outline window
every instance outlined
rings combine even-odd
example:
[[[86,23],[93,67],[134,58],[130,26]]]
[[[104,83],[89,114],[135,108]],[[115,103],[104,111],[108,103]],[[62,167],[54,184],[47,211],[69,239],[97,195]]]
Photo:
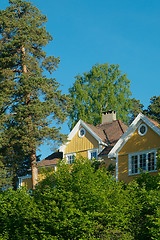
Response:
[[[156,150],[150,150],[152,151],[148,151],[132,154],[129,155],[129,175],[139,174],[142,171],[155,171],[156,169]]]
[[[84,137],[86,132],[84,128],[82,128],[80,129],[78,134],[80,138]]]
[[[138,129],[138,132],[140,136],[144,136],[147,132],[147,126],[145,124],[141,124]]]
[[[66,154],[66,159],[68,164],[72,164],[74,162],[75,158],[75,154]]]
[[[98,155],[98,149],[94,149],[92,150],[88,150],[88,159],[92,159],[90,160],[94,159],[97,159]]]

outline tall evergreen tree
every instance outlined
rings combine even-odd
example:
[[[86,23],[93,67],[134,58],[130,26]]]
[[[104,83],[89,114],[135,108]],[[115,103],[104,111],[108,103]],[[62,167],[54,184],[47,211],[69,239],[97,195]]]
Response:
[[[138,114],[143,112],[144,105],[140,103],[140,100],[136,100],[134,97],[132,100],[131,98],[132,103],[131,110],[131,116],[129,122],[130,123],[133,121]]]
[[[127,75],[122,73],[119,69],[119,65],[110,65],[107,63],[101,64],[94,65],[90,71],[83,74],[84,75],[79,75],[75,77],[75,82],[71,88],[69,89],[70,95],[72,102],[72,106],[69,113],[70,119],[69,125],[71,129],[72,129],[78,120],[81,119],[87,122],[95,125],[101,123],[101,114],[103,110],[115,110],[117,113],[117,117],[125,122],[128,122],[129,118],[128,114],[131,107],[131,103],[130,94],[131,96],[130,87],[130,82],[127,77]]]
[[[150,117],[159,122],[160,124],[160,96],[153,96],[150,100],[150,104],[147,109],[148,110],[144,110],[144,114],[145,114]]]
[[[4,10],[0,10],[0,86],[1,90],[0,97],[0,112],[3,117],[3,123],[1,123],[1,131],[2,145],[6,146],[6,135],[8,136],[10,145],[19,146],[24,155],[29,156],[32,173],[33,187],[36,185],[37,169],[36,165],[37,161],[36,156],[36,149],[47,139],[53,139],[59,142],[64,139],[64,135],[59,132],[60,128],[52,125],[52,119],[61,124],[65,120],[66,112],[67,99],[65,95],[62,95],[59,89],[59,85],[56,80],[45,76],[45,71],[47,71],[51,74],[57,67],[60,59],[53,56],[48,57],[43,49],[52,39],[52,36],[46,31],[45,24],[47,20],[46,16],[42,15],[40,11],[28,1],[18,0],[9,0],[10,5]]]
[[[6,189],[12,186],[12,177],[10,173],[9,169],[7,169],[7,166],[6,168],[0,159],[0,191],[4,189]]]

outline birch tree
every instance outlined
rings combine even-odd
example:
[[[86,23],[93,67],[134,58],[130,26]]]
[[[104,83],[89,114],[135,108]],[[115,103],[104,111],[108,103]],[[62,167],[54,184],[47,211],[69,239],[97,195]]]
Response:
[[[72,107],[70,108],[69,115],[70,119],[69,126],[72,129],[78,120],[81,119],[91,124],[96,125],[101,123],[101,119],[102,111],[111,110],[115,110],[117,114],[117,118],[127,123],[129,119],[129,114],[131,107],[132,103],[130,98],[131,94],[130,87],[130,81],[125,73],[122,73],[119,68],[119,65],[110,65],[107,63],[103,64],[98,64],[93,66],[91,70],[75,77],[75,81],[73,85],[69,90],[72,103]]]

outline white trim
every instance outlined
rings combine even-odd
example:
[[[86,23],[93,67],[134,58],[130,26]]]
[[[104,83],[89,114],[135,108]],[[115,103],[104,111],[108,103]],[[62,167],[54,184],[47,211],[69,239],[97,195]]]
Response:
[[[146,169],[143,171],[147,172],[147,171],[149,172],[155,172],[157,171],[156,166],[157,161],[156,157],[157,153],[157,149],[151,149],[149,150],[148,150],[137,152],[132,153],[128,154],[128,175],[131,176],[140,174],[140,161],[139,156],[145,154],[147,155],[146,160]],[[138,168],[137,173],[132,173],[131,161],[131,157],[134,156],[138,156],[137,160],[138,162]],[[150,170],[150,171],[148,169],[148,154],[150,153],[154,153],[154,164],[155,168],[154,170]]]
[[[27,174],[27,175],[19,177],[17,178],[21,179],[19,178],[23,179],[27,179],[32,178],[32,175]]]
[[[117,153],[116,160],[116,181],[118,181],[118,155]]]
[[[141,113],[138,114],[138,115],[132,123],[127,130],[122,136],[111,150],[108,155],[109,158],[116,157],[116,153],[118,153],[129,139],[142,122],[142,121],[148,126],[155,132],[160,136],[160,129],[153,124],[150,120]]]
[[[67,142],[61,146],[60,145],[59,151],[63,152],[64,155],[65,153],[65,149],[68,144],[69,144],[73,137],[74,137],[81,127],[82,127],[88,132],[97,140],[99,144],[106,146],[107,146],[107,144],[103,142],[101,138],[96,134],[95,134],[93,130],[87,126],[87,124],[80,119],[78,122],[69,134],[68,137]]]

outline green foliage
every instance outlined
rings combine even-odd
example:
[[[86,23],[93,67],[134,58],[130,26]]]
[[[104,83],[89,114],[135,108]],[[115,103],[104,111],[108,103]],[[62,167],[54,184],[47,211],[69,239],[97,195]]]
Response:
[[[150,175],[148,172],[144,173],[142,171],[140,178],[139,176],[136,180],[139,186],[142,187],[146,187],[144,188],[148,191],[152,190],[159,189],[160,185],[159,186],[160,182],[160,175],[154,176]]]
[[[131,105],[130,94],[131,96],[130,87],[130,82],[127,78],[127,75],[122,73],[119,69],[119,65],[110,65],[107,63],[104,64],[100,64],[94,65],[90,71],[83,74],[84,75],[79,75],[75,77],[75,82],[69,90],[72,103],[72,107],[70,109],[69,114],[70,120],[69,125],[71,129],[72,129],[78,120],[81,119],[91,124],[96,125],[101,123],[101,115],[102,111],[107,110],[115,110],[117,113],[117,117],[127,123],[129,118],[128,116]]]
[[[57,172],[46,172],[46,178],[38,184],[37,188],[30,194],[24,189],[16,191],[9,190],[0,193],[0,201],[1,205],[0,212],[0,239],[5,239],[9,240],[16,239],[33,239],[37,240],[46,239],[62,239],[66,240],[73,239],[110,239],[142,240],[159,239],[160,229],[160,194],[158,185],[153,187],[147,187],[152,186],[153,178],[143,177],[143,182],[132,182],[127,185],[115,181],[103,166],[95,170],[95,166],[87,159],[76,159],[72,165],[65,164],[62,160],[60,163]]]
[[[43,48],[52,40],[52,36],[46,31],[45,25],[47,18],[35,7],[29,2],[29,1],[17,0],[9,0],[10,5],[4,10],[0,11],[0,89],[0,127],[1,133],[0,138],[2,147],[6,149],[7,154],[9,155],[10,161],[13,159],[13,165],[19,164],[20,161],[24,162],[29,158],[32,163],[36,150],[45,140],[55,139],[55,143],[60,143],[65,139],[64,135],[60,133],[60,127],[53,126],[53,119],[55,123],[63,123],[66,117],[67,97],[60,92],[59,87],[59,83],[54,79],[45,77],[46,72],[52,73],[58,68],[59,58],[52,56],[47,56]],[[20,158],[16,161],[17,155]]]
[[[150,100],[150,104],[147,109],[147,110],[144,111],[144,114],[153,119],[159,122],[160,124],[160,96],[153,96]]]
[[[12,186],[12,177],[10,173],[9,169],[7,169],[4,165],[0,159],[0,191],[4,189],[6,189]]]
[[[156,155],[157,159],[157,169],[160,170],[160,149],[158,149],[157,152],[157,157]]]
[[[34,198],[27,193],[24,188],[24,190],[13,191],[11,190],[5,191],[0,194],[0,201],[1,205],[0,212],[0,239],[14,240],[31,239],[45,239],[43,233],[43,231],[40,231],[39,227],[38,227],[40,223],[40,214],[39,210],[34,202]]]
[[[129,123],[133,123],[132,122],[136,117],[138,114],[143,112],[143,108],[144,108],[143,104],[140,103],[140,100],[136,100],[134,97],[132,100],[131,98],[132,103],[131,110],[131,116],[129,122]]]

